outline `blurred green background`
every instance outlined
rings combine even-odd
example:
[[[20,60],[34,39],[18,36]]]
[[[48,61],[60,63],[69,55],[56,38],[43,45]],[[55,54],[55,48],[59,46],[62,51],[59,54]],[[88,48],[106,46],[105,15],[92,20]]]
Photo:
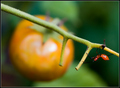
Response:
[[[73,34],[77,36],[88,40],[95,43],[99,43],[103,44],[103,41],[105,38],[106,42],[106,46],[112,49],[117,52],[119,52],[119,6],[117,1],[108,1],[104,2],[98,1],[89,1],[91,2],[85,1],[86,2],[80,1],[31,1],[23,2],[25,1],[20,2],[10,1],[11,2],[6,1],[2,1],[2,3],[6,4],[26,12],[32,15],[45,15],[48,10],[50,12],[50,16],[54,18],[57,17],[61,19],[65,18],[69,19],[65,22],[65,26],[69,29],[69,31],[75,33]],[[13,32],[16,26],[22,18],[15,16],[5,12],[1,11],[2,31],[2,43],[1,41],[2,47],[1,61],[2,69],[2,85],[5,86],[35,86],[39,87],[43,86],[48,87],[56,87],[54,86],[61,87],[97,87],[114,86],[118,86],[119,78],[119,59],[117,56],[113,55],[109,57],[110,59],[109,61],[105,61],[100,58],[97,62],[85,64],[84,63],[78,71],[76,71],[75,68],[79,62],[83,55],[87,47],[84,45],[74,41],[75,51],[74,62],[73,62],[68,70],[65,75],[58,79],[50,82],[34,82],[29,80],[25,78],[19,73],[17,71],[12,65],[9,59],[8,50],[9,42]],[[92,49],[91,53],[90,51],[90,56],[96,56],[96,49]],[[111,54],[105,51],[101,50],[100,50],[100,52],[108,55]],[[91,61],[88,57],[85,61]]]

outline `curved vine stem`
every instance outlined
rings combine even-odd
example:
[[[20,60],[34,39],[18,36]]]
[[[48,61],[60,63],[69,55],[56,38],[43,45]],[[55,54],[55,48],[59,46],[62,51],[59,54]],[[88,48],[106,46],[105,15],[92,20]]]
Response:
[[[88,47],[87,50],[83,56],[80,62],[76,68],[78,70],[82,64],[85,60],[87,56],[87,55],[90,51],[92,48],[98,48],[102,49],[102,45],[104,44],[93,43],[89,41],[76,36],[69,33],[63,30],[59,27],[53,24],[40,19],[36,17],[24,12],[9,6],[1,3],[1,10],[3,10],[4,11],[12,14],[25,19],[37,24],[47,28],[55,31],[63,36],[65,36],[70,39],[72,39],[80,43],[84,44]],[[106,47],[103,49],[119,57],[119,53],[118,53],[114,51],[109,48]],[[63,53],[64,50],[63,49],[61,53]],[[61,61],[60,66],[62,62],[62,58]],[[61,58],[63,57],[62,55]]]

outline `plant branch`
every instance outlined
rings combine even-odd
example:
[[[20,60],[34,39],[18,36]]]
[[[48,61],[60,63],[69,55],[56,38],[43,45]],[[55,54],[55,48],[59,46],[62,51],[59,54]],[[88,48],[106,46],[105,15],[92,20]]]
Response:
[[[119,53],[116,52],[112,50],[107,47],[106,47],[103,49],[119,57]]]
[[[84,39],[71,34],[63,30],[59,27],[58,26],[46,21],[40,19],[36,17],[24,12],[9,6],[1,3],[1,10],[3,10],[4,11],[12,14],[25,19],[37,24],[52,30],[56,32],[69,39],[72,39],[80,43],[85,44],[88,48],[83,57],[81,61],[80,60],[80,64],[76,67],[77,71],[78,69],[82,64],[85,59],[86,59],[87,55],[86,53],[89,53],[92,48],[98,48],[102,49],[102,45],[104,44],[93,43],[89,41]],[[119,53],[116,52],[106,47],[103,49],[119,57]],[[63,49],[62,53],[64,51]]]
[[[59,65],[62,66],[63,59],[65,48],[68,38],[64,37],[63,36],[63,41],[61,53],[60,61]]]
[[[89,53],[92,48],[93,47],[88,47],[81,60],[75,69],[78,70],[81,66],[85,60]]]
[[[66,35],[68,33],[66,31],[62,30],[60,29],[62,28],[57,27],[59,26],[54,25],[51,23],[40,19],[36,17],[24,12],[14,8],[7,5],[5,5],[1,3],[1,10],[3,10],[4,11],[12,14],[25,19],[37,24],[42,26],[53,30],[57,32],[62,35]]]

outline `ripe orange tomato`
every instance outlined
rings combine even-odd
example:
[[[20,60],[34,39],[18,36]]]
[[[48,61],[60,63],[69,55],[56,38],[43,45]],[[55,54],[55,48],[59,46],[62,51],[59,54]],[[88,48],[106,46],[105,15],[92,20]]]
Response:
[[[68,40],[66,46],[64,54],[63,63],[63,67],[59,66],[61,52],[62,46],[62,42],[60,42],[52,38],[50,38],[45,42],[43,44],[43,37],[45,34],[38,32],[30,28],[30,26],[33,26],[33,23],[29,21],[25,20],[22,20],[17,26],[17,27],[13,34],[12,38],[10,42],[9,52],[12,64],[20,71],[23,75],[31,80],[36,81],[48,81],[59,78],[60,77],[65,73],[73,60],[74,54],[74,48],[72,40]],[[45,20],[46,16],[39,15],[35,17],[37,17],[43,20]],[[62,30],[67,30],[67,29],[64,25],[60,26]],[[60,38],[63,39],[61,35],[60,34]],[[53,20],[52,18],[49,19]]]

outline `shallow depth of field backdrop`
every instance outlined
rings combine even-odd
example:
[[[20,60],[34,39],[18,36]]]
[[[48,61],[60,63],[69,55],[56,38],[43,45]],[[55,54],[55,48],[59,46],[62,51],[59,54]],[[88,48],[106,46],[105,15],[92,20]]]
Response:
[[[61,19],[65,18],[69,19],[65,22],[65,26],[72,32],[77,36],[88,40],[95,43],[101,43],[102,45],[104,38],[106,41],[106,46],[112,49],[117,52],[119,52],[119,37],[118,39],[119,33],[119,21],[119,14],[118,10],[119,10],[118,4],[120,4],[116,1],[97,2],[99,1],[94,2],[94,1],[89,2],[75,1],[42,1],[22,2],[5,2],[5,1],[1,3],[3,3],[11,6],[26,12],[32,15],[45,15],[48,10],[50,12],[50,16],[54,18],[57,17]],[[119,69],[118,71],[119,63],[119,59],[117,56],[113,55],[109,57],[110,59],[109,61],[105,61],[100,58],[97,62],[85,64],[84,63],[78,71],[75,70],[75,68],[79,62],[83,55],[86,49],[86,46],[77,42],[74,41],[75,51],[74,61],[73,62],[66,73],[60,78],[50,82],[34,82],[29,80],[25,78],[19,73],[17,71],[12,65],[9,59],[8,50],[9,42],[13,32],[19,22],[19,21],[23,19],[5,12],[1,11],[2,25],[2,43],[1,41],[2,47],[1,57],[2,63],[2,85],[5,86],[46,86],[50,87],[55,86],[61,87],[65,86],[72,87],[78,86],[81,87],[86,86],[90,87],[90,86],[94,87],[99,86],[105,87],[103,86],[118,86],[119,78]],[[91,56],[95,56],[96,54],[96,49],[92,49],[92,50],[89,55]],[[109,55],[110,53],[100,50],[101,52],[106,54]],[[91,61],[88,57],[85,61]]]

